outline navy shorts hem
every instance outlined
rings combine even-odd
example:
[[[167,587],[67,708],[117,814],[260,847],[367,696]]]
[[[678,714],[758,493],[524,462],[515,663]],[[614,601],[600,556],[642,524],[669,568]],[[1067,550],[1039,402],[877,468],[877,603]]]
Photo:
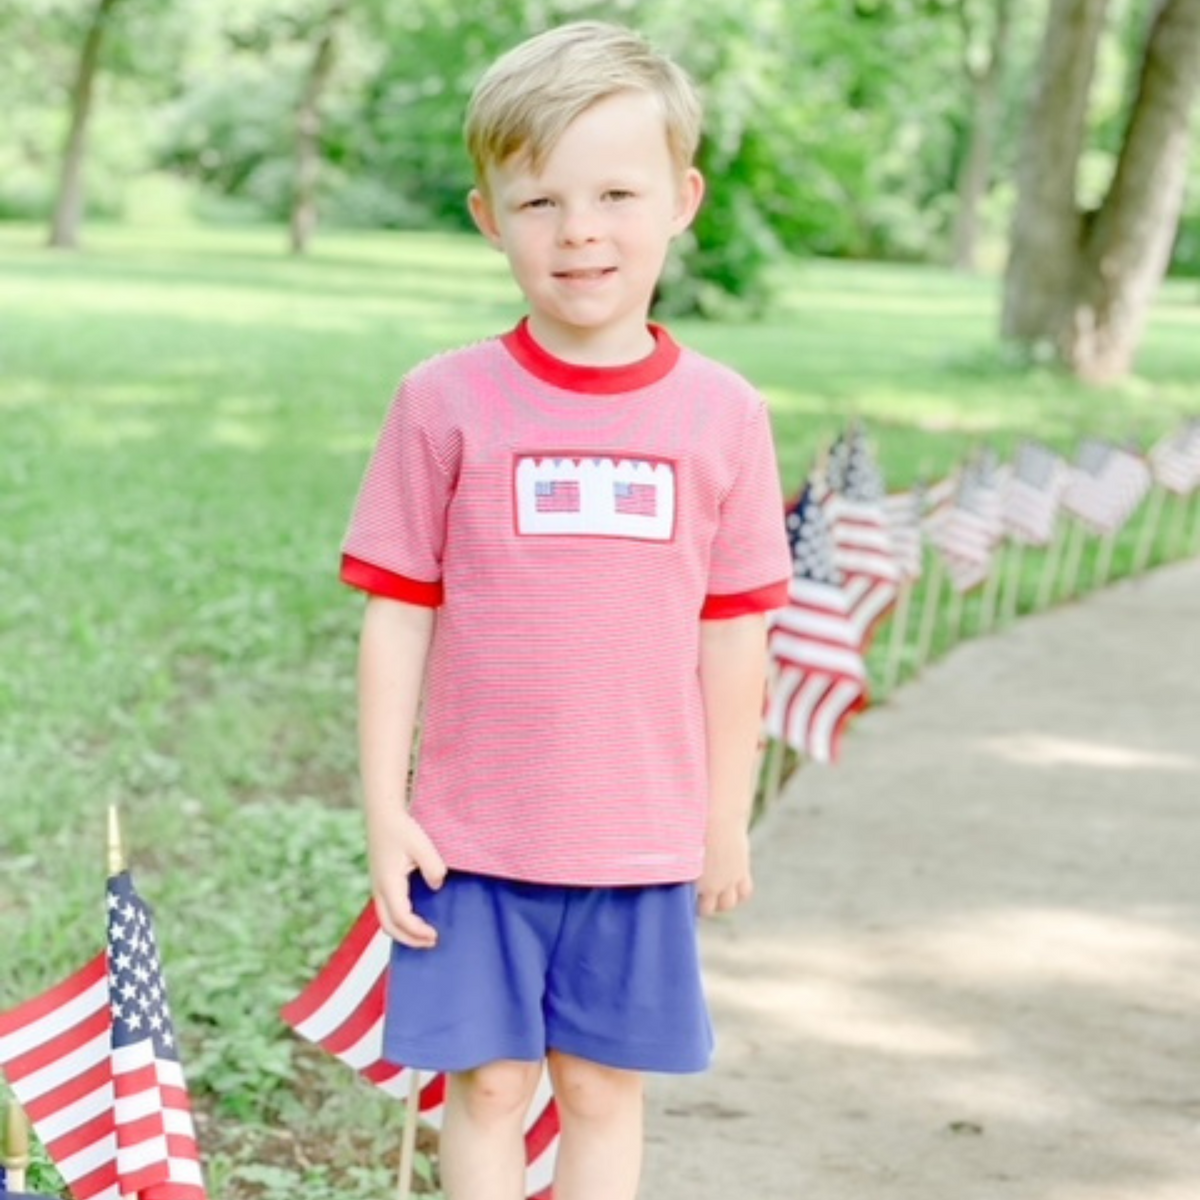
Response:
[[[464,1046],[463,1039],[453,1039],[444,1045],[431,1044],[428,1039],[420,1044],[407,1045],[398,1041],[385,1044],[381,1057],[387,1062],[415,1069],[450,1073],[470,1071],[498,1061],[511,1061],[537,1063],[543,1061],[544,1055],[540,1048],[517,1044],[507,1045],[499,1044],[485,1048],[478,1046]]]
[[[679,1047],[671,1046],[616,1043],[603,1039],[574,1034],[550,1039],[549,1050],[567,1054],[608,1067],[625,1070],[661,1074],[699,1074],[708,1070],[712,1060],[711,1052],[703,1054],[681,1052]]]

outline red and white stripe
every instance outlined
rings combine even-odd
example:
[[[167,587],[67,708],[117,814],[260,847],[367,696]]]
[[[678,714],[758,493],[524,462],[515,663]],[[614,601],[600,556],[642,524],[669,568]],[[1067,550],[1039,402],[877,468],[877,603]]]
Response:
[[[850,616],[848,599],[837,585],[794,577],[789,586],[789,605],[774,615],[769,637],[773,671],[765,718],[766,733],[820,763],[836,762],[843,731],[852,716],[867,706],[867,677],[858,634]]]
[[[101,953],[74,975],[38,997],[0,1015],[0,1061],[9,1084],[50,1157],[77,1200],[118,1200],[117,1148],[110,1041],[109,994],[105,953]]]
[[[1150,467],[1144,458],[1117,447],[1108,447],[1088,456],[1085,464],[1072,467],[1070,480],[1063,496],[1063,507],[1099,535],[1110,535],[1120,530],[1144,498],[1152,483]]]
[[[889,534],[883,506],[880,502],[854,500],[839,492],[829,491],[821,502],[833,543],[834,564],[841,571],[849,615],[863,650],[868,646],[879,623],[892,607],[897,597],[901,573]]]
[[[1155,480],[1161,487],[1178,495],[1185,496],[1189,495],[1200,486],[1200,423],[1192,422],[1174,434],[1163,439],[1149,451],[1149,462]]]

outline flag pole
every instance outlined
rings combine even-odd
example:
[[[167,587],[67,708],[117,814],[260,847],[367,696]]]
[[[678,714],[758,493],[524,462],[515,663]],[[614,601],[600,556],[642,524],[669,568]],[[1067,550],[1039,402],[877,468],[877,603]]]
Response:
[[[5,1162],[8,1178],[8,1191],[21,1192],[25,1190],[27,1169],[30,1164],[30,1144],[28,1119],[15,1097],[10,1097],[7,1110],[5,1146]]]
[[[1007,542],[993,554],[988,576],[986,580],[978,614],[977,634],[990,634],[995,626],[998,608],[1000,586],[1004,576],[1009,550]]]
[[[1056,579],[1067,536],[1065,522],[1060,520],[1057,523],[1050,543],[1046,550],[1042,566],[1042,571],[1035,600],[1034,611],[1039,612],[1047,608],[1054,598]]]
[[[1159,529],[1166,496],[1166,489],[1160,486],[1154,489],[1149,502],[1149,510],[1144,519],[1130,573],[1139,576],[1148,566]]]
[[[111,804],[108,809],[107,834],[107,846],[108,872],[110,877],[120,874],[125,868],[125,860],[118,808],[115,804]]]
[[[415,1161],[416,1139],[419,1118],[421,1083],[420,1070],[411,1067],[409,1088],[404,1107],[404,1122],[397,1179],[397,1200],[410,1200]]]
[[[933,637],[933,632],[938,613],[942,583],[945,569],[940,555],[934,555],[929,576],[926,581],[925,593],[919,626],[918,650],[915,670],[920,671],[926,664],[930,655]]]
[[[1160,561],[1170,562],[1182,556],[1185,548],[1184,541],[1189,504],[1189,498],[1181,494],[1175,494],[1172,500],[1171,511],[1167,516]]]
[[[1063,572],[1062,585],[1058,590],[1058,599],[1072,599],[1078,594],[1078,582],[1081,565],[1085,533],[1083,522],[1075,518],[1069,532]]]
[[[759,819],[775,802],[780,795],[786,749],[783,740],[767,736],[764,748],[760,755],[759,781],[760,785],[754,817]]]
[[[1093,572],[1092,587],[1103,587],[1108,581],[1114,554],[1115,545],[1118,537],[1118,531],[1111,531],[1102,539]]]
[[[884,698],[888,698],[896,686],[899,679],[902,655],[907,637],[913,584],[911,578],[901,584],[895,610],[892,615],[892,627],[884,680]]]
[[[1010,556],[1008,560],[1003,602],[1001,606],[1001,621],[1005,624],[1011,623],[1017,617],[1024,563],[1025,542],[1013,541],[1010,547]]]

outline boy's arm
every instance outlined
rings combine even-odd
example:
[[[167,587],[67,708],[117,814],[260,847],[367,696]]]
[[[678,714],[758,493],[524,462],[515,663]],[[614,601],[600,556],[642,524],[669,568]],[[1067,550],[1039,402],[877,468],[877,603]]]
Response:
[[[434,609],[370,595],[364,617],[359,654],[359,727],[360,761],[371,877],[378,915],[385,932],[406,945],[425,948],[436,943],[436,931],[413,911],[409,893],[409,874],[416,867],[432,887],[440,886],[447,869],[435,847],[407,810],[407,782],[427,657],[436,616]]]
[[[701,621],[700,678],[705,714],[709,786],[709,808],[705,860],[698,886],[698,905],[701,916],[730,910],[749,898],[753,889],[750,864],[749,833],[766,676],[766,617],[760,613],[727,619]]]

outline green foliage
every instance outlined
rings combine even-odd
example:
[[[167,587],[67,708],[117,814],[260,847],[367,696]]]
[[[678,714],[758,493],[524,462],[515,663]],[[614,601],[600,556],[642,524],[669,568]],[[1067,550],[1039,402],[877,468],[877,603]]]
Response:
[[[663,288],[663,312],[746,316],[761,313],[770,300],[771,264],[782,252],[865,259],[942,261],[956,202],[956,179],[972,120],[965,63],[986,56],[994,10],[987,0],[709,0],[491,0],[466,6],[445,0],[359,0],[338,27],[333,78],[322,102],[320,208],[323,227],[464,229],[470,225],[463,198],[472,181],[459,134],[469,88],[495,55],[529,34],[564,20],[593,17],[633,23],[681,60],[703,86],[709,121],[699,163],[711,181],[708,199]],[[89,213],[114,217],[124,212],[128,182],[150,166],[175,172],[200,189],[193,211],[212,221],[282,221],[294,189],[295,111],[312,46],[331,9],[327,0],[124,0],[116,8],[106,49],[88,172]],[[0,135],[0,217],[42,216],[49,210],[65,123],[65,106],[86,6],[64,0],[10,0],[0,12],[6,62],[0,85],[6,127]],[[1099,76],[1083,190],[1094,199],[1107,182],[1128,113],[1129,89],[1146,24],[1148,0],[1116,3]],[[1016,5],[1013,45],[996,145],[996,180],[1011,178],[1046,0],[1024,0]],[[989,259],[997,262],[1009,224],[1012,188],[999,185],[985,211]],[[1191,240],[1180,238],[1180,265],[1186,267]]]

